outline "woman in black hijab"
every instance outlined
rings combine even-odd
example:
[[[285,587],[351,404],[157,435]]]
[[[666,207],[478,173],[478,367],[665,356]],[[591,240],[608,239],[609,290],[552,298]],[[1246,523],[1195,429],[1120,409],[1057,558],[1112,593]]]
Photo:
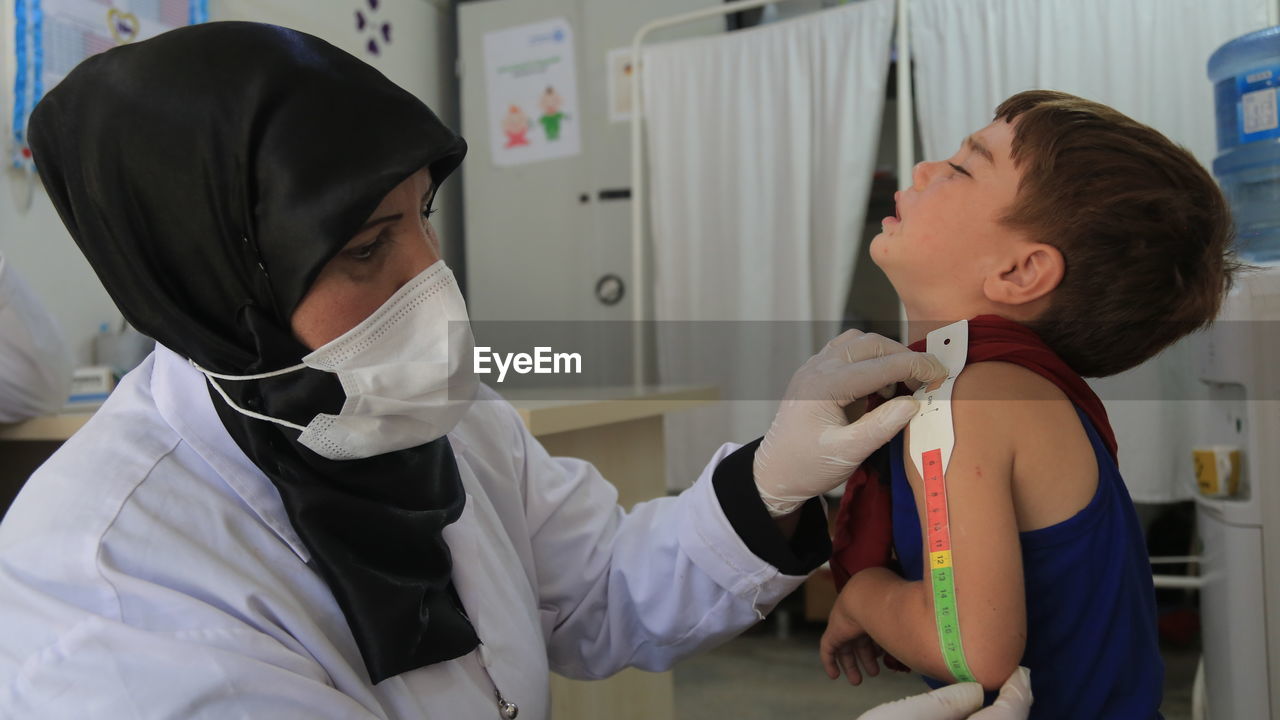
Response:
[[[461,162],[466,146],[420,102],[367,65],[319,39],[283,28],[247,23],[213,23],[185,28],[88,58],[47,95],[32,115],[29,132],[37,167],[59,214],[128,321],[159,343],[151,359],[125,379],[94,418],[33,477],[0,528],[0,677],[11,690],[0,696],[0,715],[20,717],[483,717],[546,716],[548,668],[575,677],[603,677],[631,664],[655,670],[739,632],[798,585],[829,553],[823,514],[815,501],[775,524],[750,479],[756,444],[722,450],[691,491],[622,513],[612,487],[585,462],[549,458],[508,405],[471,378],[466,313],[427,219],[435,190]],[[920,372],[905,363],[887,372],[880,362],[871,388]]]
[[[291,317],[321,272],[390,191],[422,167],[440,184],[460,163],[466,146],[421,103],[352,56],[305,35],[263,25],[217,23],[191,27],[90,59],[42,101],[32,117],[30,137],[42,177],[62,218],[130,324],[159,343],[210,371],[245,375],[292,366],[309,351],[292,332]],[[360,460],[331,461],[297,446],[297,434],[236,412],[224,401],[213,404],[236,445],[273,480],[317,569],[334,589],[376,681],[413,667],[469,653],[478,641],[451,594],[448,554],[439,533],[462,512],[463,492],[447,440]],[[334,374],[312,370],[260,381],[221,383],[239,407],[305,424],[317,411],[337,413],[346,398]],[[420,625],[422,633],[390,631]]]

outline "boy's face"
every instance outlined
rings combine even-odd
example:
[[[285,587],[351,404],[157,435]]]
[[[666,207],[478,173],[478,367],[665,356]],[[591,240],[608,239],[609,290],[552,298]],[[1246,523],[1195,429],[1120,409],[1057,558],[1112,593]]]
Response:
[[[983,283],[993,272],[998,274],[1023,236],[998,222],[1014,202],[1021,174],[1010,157],[1014,126],[1000,119],[968,137],[956,154],[945,161],[923,162],[914,167],[911,188],[895,193],[897,216],[883,219],[881,232],[871,241],[870,256],[891,281],[909,312],[920,318],[938,320],[956,319],[983,311]]]

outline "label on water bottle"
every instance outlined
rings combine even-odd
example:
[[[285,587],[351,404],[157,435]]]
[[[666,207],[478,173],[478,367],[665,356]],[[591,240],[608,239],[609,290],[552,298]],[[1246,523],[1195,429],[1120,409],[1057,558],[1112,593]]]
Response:
[[[1264,139],[1280,137],[1280,113],[1278,113],[1277,92],[1280,87],[1280,66],[1259,68],[1236,76],[1236,85],[1238,94],[1237,113],[1238,130],[1241,143],[1246,143]]]

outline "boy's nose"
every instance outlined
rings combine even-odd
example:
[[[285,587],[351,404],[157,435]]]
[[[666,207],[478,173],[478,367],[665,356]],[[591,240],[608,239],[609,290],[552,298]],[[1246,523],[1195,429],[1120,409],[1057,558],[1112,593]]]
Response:
[[[912,172],[912,183],[913,189],[919,190],[923,189],[936,174],[935,170],[941,164],[938,162],[922,161],[915,165]]]

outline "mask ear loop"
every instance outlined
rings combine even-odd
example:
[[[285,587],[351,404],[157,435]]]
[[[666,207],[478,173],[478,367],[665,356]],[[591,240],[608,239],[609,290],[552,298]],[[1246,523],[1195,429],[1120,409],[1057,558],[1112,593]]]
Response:
[[[262,414],[243,408],[231,400],[215,378],[227,380],[243,381],[268,378],[281,375],[308,367],[303,363],[290,367],[275,371],[253,375],[230,375],[215,373],[204,368],[188,358],[189,363],[206,377],[206,379],[228,405],[245,416],[270,422],[305,433],[306,428],[297,424]]]

